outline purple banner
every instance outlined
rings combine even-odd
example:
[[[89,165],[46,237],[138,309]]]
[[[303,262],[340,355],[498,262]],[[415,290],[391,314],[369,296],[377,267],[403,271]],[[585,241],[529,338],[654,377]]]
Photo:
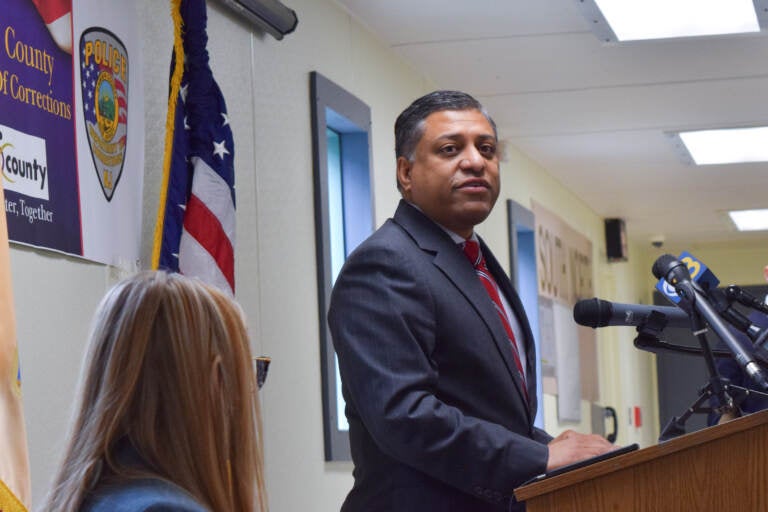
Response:
[[[73,73],[71,45],[63,51],[56,43],[49,29],[32,0],[3,0],[3,13],[0,22],[0,149],[0,169],[5,190],[5,209],[10,240],[82,256],[82,244],[75,140],[75,108],[73,98]]]

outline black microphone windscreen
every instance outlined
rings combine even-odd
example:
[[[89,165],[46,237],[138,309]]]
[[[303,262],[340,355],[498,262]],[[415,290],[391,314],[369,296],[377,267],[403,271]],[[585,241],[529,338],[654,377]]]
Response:
[[[612,304],[608,301],[595,298],[578,301],[574,306],[573,315],[574,319],[577,324],[594,328],[606,326],[610,320],[613,313]]]
[[[652,267],[652,272],[654,276],[658,279],[664,279],[669,271],[677,262],[677,258],[670,254],[664,254],[657,259],[654,263]]]

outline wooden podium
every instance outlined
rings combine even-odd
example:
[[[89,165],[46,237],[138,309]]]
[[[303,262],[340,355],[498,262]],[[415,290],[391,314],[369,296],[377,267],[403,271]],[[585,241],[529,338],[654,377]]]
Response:
[[[768,411],[762,411],[726,423],[681,436],[663,443],[602,461],[579,469],[517,488],[514,493],[518,500],[527,502],[527,512],[609,512],[677,512],[768,511]]]

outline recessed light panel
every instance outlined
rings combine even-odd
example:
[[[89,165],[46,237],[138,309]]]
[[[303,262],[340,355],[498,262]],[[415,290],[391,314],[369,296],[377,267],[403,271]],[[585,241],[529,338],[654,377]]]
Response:
[[[748,128],[738,128],[681,132],[679,135],[689,153],[697,165],[739,163],[768,161],[768,127],[750,127]]]
[[[761,209],[757,210],[751,210],[729,211],[729,215],[739,231],[753,231],[768,230],[768,209]]]
[[[761,31],[752,0],[594,0],[619,41],[670,38],[756,32]]]

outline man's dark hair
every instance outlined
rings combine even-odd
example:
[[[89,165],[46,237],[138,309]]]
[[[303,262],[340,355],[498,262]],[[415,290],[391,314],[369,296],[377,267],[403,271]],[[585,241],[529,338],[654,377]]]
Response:
[[[478,110],[484,115],[491,125],[496,136],[496,126],[493,120],[479,101],[468,94],[460,91],[440,90],[432,92],[417,99],[399,115],[395,123],[395,146],[396,158],[403,157],[409,160],[413,160],[413,154],[417,145],[423,134],[424,128],[424,121],[431,113],[448,110]]]

